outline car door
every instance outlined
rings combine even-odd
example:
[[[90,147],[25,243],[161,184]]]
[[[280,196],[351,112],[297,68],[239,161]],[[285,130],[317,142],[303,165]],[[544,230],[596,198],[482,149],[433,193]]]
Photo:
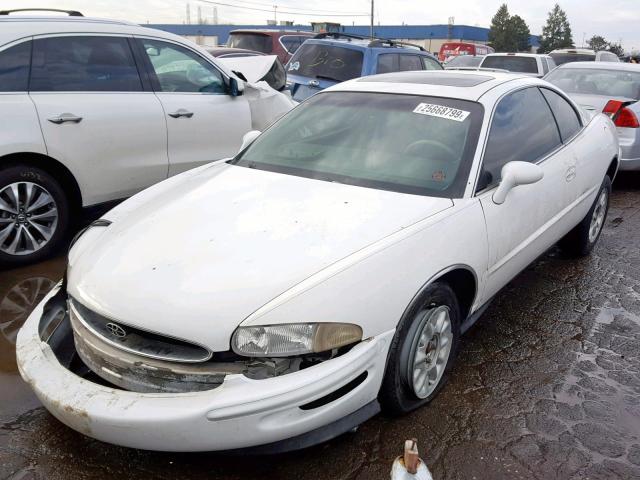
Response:
[[[536,87],[528,87],[508,94],[499,101],[494,111],[482,163],[477,190],[485,217],[489,247],[489,260],[485,280],[484,301],[488,299],[567,232],[561,221],[571,197],[567,187],[567,172],[575,167],[575,157],[570,143],[563,145],[556,121],[542,92]],[[492,197],[501,179],[501,168],[510,161],[520,161],[536,163],[543,169],[544,177],[537,183],[515,187],[508,194],[505,202],[499,205],[494,202]],[[569,183],[575,178],[569,177]]]
[[[33,50],[29,94],[36,107],[48,154],[66,165],[73,173],[79,183],[85,206],[129,196],[167,177],[168,168],[166,127],[162,107],[155,95],[145,87],[139,73],[131,50],[130,41],[127,37],[111,35],[65,35],[36,38],[33,42]]]
[[[248,102],[243,96],[232,96],[228,93],[225,78],[222,72],[195,51],[175,43],[156,39],[140,38],[139,40],[151,77],[151,83],[164,108],[168,137],[169,175],[173,175],[208,162],[235,155],[241,146],[243,135],[251,129],[251,115]]]

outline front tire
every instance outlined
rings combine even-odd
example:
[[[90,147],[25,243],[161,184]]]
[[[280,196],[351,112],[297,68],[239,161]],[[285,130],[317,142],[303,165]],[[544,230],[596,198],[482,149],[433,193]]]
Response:
[[[559,245],[562,251],[567,255],[571,257],[582,257],[590,254],[597,242],[604,226],[609,207],[609,202],[611,191],[611,181],[609,177],[605,176],[604,180],[593,204],[586,216],[579,224],[560,240]]]
[[[399,324],[390,349],[386,369],[379,396],[380,403],[386,412],[395,415],[407,413],[429,402],[436,396],[447,380],[456,356],[459,342],[461,317],[458,301],[455,294],[447,284],[436,282],[426,288],[406,312]]]
[[[0,170],[0,268],[14,267],[42,260],[52,254],[63,241],[69,225],[69,202],[57,180],[48,173],[36,167],[21,165],[17,165]]]

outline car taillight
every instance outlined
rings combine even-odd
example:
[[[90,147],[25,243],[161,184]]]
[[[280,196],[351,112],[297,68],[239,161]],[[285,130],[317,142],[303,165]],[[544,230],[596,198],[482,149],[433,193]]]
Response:
[[[603,112],[611,118],[616,127],[625,128],[640,128],[640,124],[636,115],[628,106],[629,105],[635,102],[625,102],[614,100],[610,100],[603,109]]]

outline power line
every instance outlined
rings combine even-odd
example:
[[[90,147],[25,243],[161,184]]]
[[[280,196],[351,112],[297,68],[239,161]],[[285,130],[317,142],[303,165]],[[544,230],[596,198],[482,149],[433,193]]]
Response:
[[[304,8],[289,6],[285,6],[283,7],[292,10],[303,10],[307,12],[313,12],[328,13],[332,11],[328,10],[324,10]],[[261,6],[266,7],[272,9],[274,5],[269,3],[257,2],[246,0],[236,0],[242,3]],[[340,12],[340,14],[356,16],[363,15],[365,14],[362,12]],[[244,6],[240,5],[238,7],[242,8]],[[304,13],[300,13],[301,15]]]
[[[370,14],[346,14],[316,13],[294,12],[290,11],[278,10],[279,13],[289,14],[293,15],[312,16],[337,17],[368,17]],[[231,7],[234,8],[250,10],[257,11],[273,13],[273,9],[264,9],[252,7],[236,5],[221,2],[206,0],[198,0],[198,1],[214,5]]]

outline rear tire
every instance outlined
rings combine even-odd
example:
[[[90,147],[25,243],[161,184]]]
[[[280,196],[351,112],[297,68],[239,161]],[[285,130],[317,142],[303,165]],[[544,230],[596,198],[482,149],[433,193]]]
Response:
[[[609,202],[611,191],[611,181],[609,177],[605,176],[604,180],[593,204],[586,216],[579,224],[560,240],[558,244],[561,249],[567,256],[574,257],[582,257],[590,254],[597,242],[604,226],[609,206]]]
[[[379,400],[385,412],[394,415],[407,413],[431,401],[447,381],[457,353],[460,334],[460,308],[455,294],[447,284],[436,282],[427,287],[406,311],[398,326],[390,348],[385,374],[379,395]]]
[[[68,230],[70,213],[70,203],[58,181],[48,173],[40,168],[24,165],[15,165],[0,170],[0,268],[16,267],[45,259],[59,248]]]

